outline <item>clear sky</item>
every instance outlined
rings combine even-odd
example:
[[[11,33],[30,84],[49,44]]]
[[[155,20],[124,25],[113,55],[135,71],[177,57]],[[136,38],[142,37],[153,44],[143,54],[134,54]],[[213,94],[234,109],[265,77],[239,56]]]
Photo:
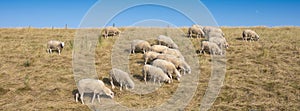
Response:
[[[80,24],[82,19],[93,5],[100,1],[94,0],[0,0],[0,27],[25,27],[29,26],[36,27],[64,27],[65,23],[70,27],[76,28]],[[217,23],[221,26],[296,26],[300,26],[300,0],[200,0],[208,9],[214,17]],[[122,12],[111,21],[108,25],[112,25],[112,23],[116,23],[117,26],[126,26],[131,25],[139,20],[148,19],[157,19],[171,22],[172,23],[177,26],[189,26],[194,24],[186,18],[183,14],[169,8],[152,5],[142,5],[140,6],[134,7]],[[184,0],[187,8],[189,7],[189,0]]]

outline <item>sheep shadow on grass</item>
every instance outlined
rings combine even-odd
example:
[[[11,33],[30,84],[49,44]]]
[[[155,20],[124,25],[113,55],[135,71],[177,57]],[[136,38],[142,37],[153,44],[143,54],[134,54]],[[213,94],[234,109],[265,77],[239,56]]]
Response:
[[[143,80],[144,82],[144,77],[142,75],[138,74],[134,74],[133,77],[142,82]]]
[[[241,37],[237,37],[234,39],[241,41],[243,41],[243,38]]]

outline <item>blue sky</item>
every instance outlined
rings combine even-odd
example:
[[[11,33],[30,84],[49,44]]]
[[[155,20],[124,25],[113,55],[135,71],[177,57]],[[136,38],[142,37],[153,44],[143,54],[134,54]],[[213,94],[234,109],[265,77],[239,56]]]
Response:
[[[0,27],[25,27],[29,26],[42,28],[45,27],[63,27],[66,23],[70,27],[77,28],[80,24],[82,19],[95,3],[101,4],[101,1],[93,0],[0,0]],[[214,17],[219,26],[224,26],[296,26],[300,26],[300,0],[200,0],[208,9]],[[191,20],[183,14],[170,8],[153,5],[142,5],[130,8],[119,13],[108,25],[112,25],[113,22],[118,26],[129,26],[141,20],[155,19],[169,22],[177,26],[189,26],[193,24]],[[191,5],[188,0],[184,0],[184,4],[187,9]],[[191,10],[193,13],[198,14],[196,10]],[[95,18],[95,20],[102,19],[100,18]],[[115,6],[110,8],[116,8]]]

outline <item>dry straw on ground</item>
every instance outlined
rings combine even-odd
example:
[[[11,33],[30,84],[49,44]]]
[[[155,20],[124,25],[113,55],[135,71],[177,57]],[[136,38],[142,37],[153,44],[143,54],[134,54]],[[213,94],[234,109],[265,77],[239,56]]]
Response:
[[[300,107],[300,72],[300,28],[296,27],[278,27],[274,28],[260,27],[250,27],[250,29],[255,30],[261,37],[260,41],[254,42],[245,42],[241,40],[242,31],[247,28],[227,28],[222,28],[230,45],[226,55],[226,74],[224,84],[218,97],[210,110],[298,110]],[[0,110],[88,110],[87,106],[75,102],[73,95],[77,88],[73,77],[72,60],[72,55],[73,41],[76,29],[36,29],[32,28],[8,29],[2,28],[0,31],[0,62]],[[133,94],[127,91],[119,91],[118,88],[114,90],[116,97],[113,99],[128,107],[139,108],[144,108],[153,107],[163,102],[171,96],[177,90],[178,82],[171,84],[166,84],[156,91],[150,94],[140,95]],[[95,64],[99,79],[107,81],[109,71],[111,68],[111,54],[116,38],[100,39],[101,43],[96,46],[96,59]],[[197,54],[199,60],[201,73],[199,79],[198,88],[193,98],[184,110],[198,110],[200,106],[200,102],[204,94],[207,87],[211,72],[211,59],[209,55],[203,55]],[[51,54],[46,54],[46,42],[52,39],[60,40],[65,42],[66,46],[63,50],[61,56],[55,53]],[[137,79],[141,73],[142,54],[138,53],[129,57],[130,61],[130,70],[132,75],[136,74]],[[159,34],[169,34],[171,37],[171,32],[165,33],[159,30],[169,30],[166,28],[153,28],[140,33],[146,36],[155,36]],[[190,39],[197,52],[200,48],[199,43],[202,39]],[[129,33],[137,30],[134,28],[122,28],[123,32],[125,29]],[[182,32],[186,32],[188,28],[181,28]],[[110,83],[105,85],[110,87]],[[155,42],[150,40],[152,44]]]

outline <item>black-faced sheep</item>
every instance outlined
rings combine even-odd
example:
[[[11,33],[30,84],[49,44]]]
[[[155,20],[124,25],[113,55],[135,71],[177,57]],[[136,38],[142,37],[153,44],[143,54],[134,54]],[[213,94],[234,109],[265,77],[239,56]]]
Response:
[[[155,84],[155,80],[156,82],[157,80],[160,85],[160,82],[165,82],[170,83],[171,81],[167,74],[160,68],[156,67],[157,66],[148,65],[144,65],[143,70],[144,79],[145,83],[147,83],[146,81],[147,77],[150,77],[151,80],[152,78]]]
[[[115,81],[120,84],[120,89],[121,91],[123,86],[125,86],[126,90],[129,89],[127,88],[134,89],[134,83],[130,77],[128,73],[116,68],[113,68],[110,72],[110,78],[111,82],[110,80],[112,87],[113,90],[115,87],[113,83],[113,81]]]
[[[194,33],[195,35],[196,33],[196,38],[201,37],[202,37],[204,36],[204,32],[202,31],[203,27],[199,25],[192,25],[188,30],[188,37],[192,37]]]
[[[172,82],[172,74],[175,74],[177,78],[178,82],[179,81],[181,76],[180,74],[173,63],[167,61],[165,60],[157,59],[153,61],[152,64],[152,65],[160,68],[166,73],[167,73],[171,80]]]
[[[107,88],[101,80],[93,79],[83,79],[78,82],[78,90],[80,94],[80,98],[83,105],[84,104],[83,99],[84,93],[93,93],[92,102],[92,104],[94,100],[96,95],[97,95],[98,102],[100,103],[100,99],[99,95],[105,94],[106,95],[110,97],[111,98],[115,97],[114,96],[114,93],[108,88]],[[78,102],[78,97],[79,97],[78,93],[76,93],[76,102]]]
[[[103,29],[103,31],[102,35],[106,38],[109,36],[116,36],[116,35],[120,36],[121,31],[117,28],[115,27],[107,27]]]
[[[258,41],[259,40],[259,36],[255,31],[247,29],[248,30],[244,30],[242,34],[243,38],[243,40],[247,41],[249,37],[250,41],[255,41],[253,40]]]
[[[147,50],[148,52],[151,48],[150,44],[148,44],[150,43],[144,40],[133,40],[131,43],[131,52],[134,53],[135,53],[135,50],[142,50],[144,54]]]
[[[159,35],[157,38],[159,45],[164,45],[170,48],[177,49],[178,49],[178,46],[177,45],[171,38],[164,35]]]
[[[209,51],[210,53],[210,54],[214,55],[219,54],[217,55],[222,55],[222,51],[216,43],[207,41],[202,41],[201,44],[201,49],[200,53],[205,53],[205,51]]]
[[[59,54],[59,56],[61,52],[64,47],[64,42],[54,40],[50,40],[47,44],[47,51],[48,53],[52,53],[53,49],[54,50],[58,51]]]

